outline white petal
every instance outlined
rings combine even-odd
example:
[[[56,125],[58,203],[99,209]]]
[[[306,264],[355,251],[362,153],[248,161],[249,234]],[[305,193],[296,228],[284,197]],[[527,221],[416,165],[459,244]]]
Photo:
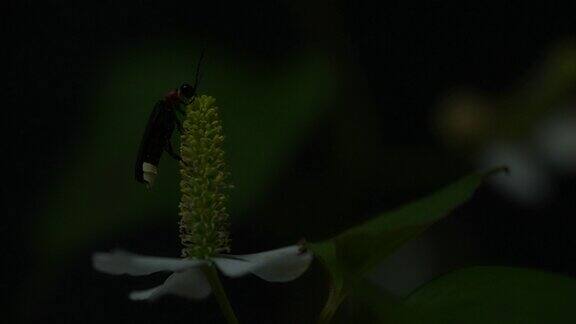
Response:
[[[150,289],[138,291],[134,291],[130,293],[129,298],[132,300],[153,300],[152,296],[156,293],[160,291],[163,286],[164,285],[161,285]]]
[[[563,114],[559,114],[547,120],[540,125],[535,133],[535,142],[543,157],[554,166],[564,172],[572,173],[576,173],[576,113],[571,114],[567,112]]]
[[[301,246],[294,245],[274,250],[255,254],[216,257],[213,260],[221,271],[226,275],[232,277],[236,277],[251,273],[265,280],[273,282],[286,282],[296,279],[308,269],[313,257],[311,253],[307,251],[301,251]]]
[[[500,166],[506,166],[511,170],[509,174],[503,173],[493,176],[489,180],[499,191],[520,203],[529,205],[542,203],[548,199],[552,192],[553,188],[552,180],[545,166],[536,154],[520,144],[512,143],[495,143],[484,151],[481,161],[481,166],[489,168]]]
[[[168,271],[175,272],[198,266],[205,263],[206,261],[177,258],[173,258],[146,256],[139,255],[119,250],[116,250],[109,253],[95,253],[93,256],[93,265],[96,270],[110,274],[148,275],[149,274],[162,271]]]
[[[255,264],[247,260],[241,259],[233,256],[221,255],[223,256],[213,258],[213,261],[216,265],[226,276],[234,278],[243,276],[251,272],[255,266]]]
[[[144,300],[153,301],[167,294],[172,294],[191,299],[203,299],[210,295],[212,289],[201,270],[196,268],[192,268],[181,272],[176,272],[169,276],[162,285],[146,290],[130,292],[129,298],[133,300]]]

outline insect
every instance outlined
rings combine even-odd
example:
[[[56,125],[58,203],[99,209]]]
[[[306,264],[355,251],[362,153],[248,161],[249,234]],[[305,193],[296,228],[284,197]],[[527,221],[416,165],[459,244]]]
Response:
[[[196,80],[193,86],[187,83],[183,83],[180,87],[167,93],[164,98],[158,101],[155,105],[149,118],[143,135],[140,144],[135,166],[135,177],[138,182],[146,184],[148,188],[152,187],[158,172],[158,166],[163,152],[167,152],[172,158],[181,161],[180,157],[174,150],[171,143],[171,138],[175,129],[181,130],[182,124],[177,113],[184,114],[183,105],[192,103],[196,95],[199,78],[199,72],[200,66],[203,56],[203,51],[196,67]]]

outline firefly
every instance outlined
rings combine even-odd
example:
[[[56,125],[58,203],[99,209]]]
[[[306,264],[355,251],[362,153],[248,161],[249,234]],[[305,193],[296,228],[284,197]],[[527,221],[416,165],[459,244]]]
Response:
[[[195,98],[199,79],[199,70],[203,55],[203,52],[198,62],[196,72],[196,78],[194,86],[184,82],[180,87],[167,93],[161,100],[157,101],[151,113],[141,140],[135,165],[135,177],[138,182],[145,184],[148,188],[152,187],[158,172],[158,166],[163,153],[166,152],[174,159],[181,161],[180,157],[174,150],[171,143],[171,138],[175,129],[181,130],[182,124],[177,114],[184,114],[183,106],[192,103]]]

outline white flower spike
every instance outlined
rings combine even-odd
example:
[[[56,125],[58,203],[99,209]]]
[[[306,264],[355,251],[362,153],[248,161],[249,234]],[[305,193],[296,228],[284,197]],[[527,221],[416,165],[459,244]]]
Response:
[[[224,275],[235,278],[251,273],[269,282],[286,282],[294,280],[303,274],[308,268],[313,258],[312,252],[306,251],[299,245],[293,245],[278,249],[254,254],[242,255],[218,255],[208,260],[156,257],[139,255],[117,250],[107,253],[96,253],[93,257],[93,265],[96,270],[106,273],[116,275],[126,274],[136,276],[147,275],[158,272],[173,272],[162,285],[147,290],[131,292],[129,296],[133,300],[145,300],[152,301],[167,294],[171,294],[192,299],[203,299],[210,295],[212,289],[200,267],[213,262]]]

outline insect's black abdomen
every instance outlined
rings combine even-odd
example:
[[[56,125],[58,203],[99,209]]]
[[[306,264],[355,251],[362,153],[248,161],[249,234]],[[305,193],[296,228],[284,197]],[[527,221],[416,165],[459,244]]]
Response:
[[[143,183],[148,183],[144,178],[144,172],[143,168],[144,162],[156,168],[159,164],[162,154],[166,147],[174,130],[176,119],[173,107],[169,106],[165,100],[159,100],[156,104],[151,114],[143,136],[140,145],[135,167],[135,176],[137,181]]]

